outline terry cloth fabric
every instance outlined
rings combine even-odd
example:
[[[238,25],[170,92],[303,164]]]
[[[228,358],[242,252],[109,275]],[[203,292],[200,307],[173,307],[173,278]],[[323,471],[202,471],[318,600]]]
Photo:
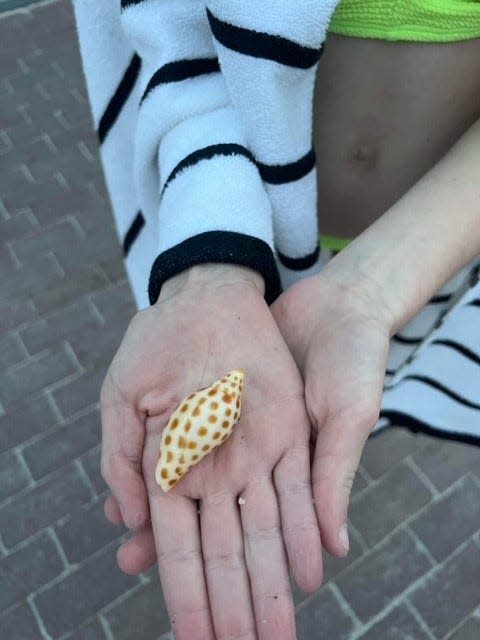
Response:
[[[74,0],[81,52],[93,116],[101,145],[100,153],[118,231],[124,247],[127,272],[139,310],[155,300],[164,280],[185,267],[205,261],[229,261],[250,266],[264,274],[269,302],[279,293],[278,270],[284,287],[322,267],[332,255],[327,247],[318,254],[311,144],[311,127],[313,79],[329,15],[336,3],[326,3],[322,20],[316,19],[321,2],[286,3],[285,15],[269,12],[270,2],[242,2],[190,0],[123,0],[121,11],[119,0]],[[480,443],[480,289],[477,260],[451,279],[417,315],[392,338],[378,430],[394,423]],[[299,69],[288,64],[290,53],[307,52]],[[277,60],[279,43],[285,44],[287,60]],[[256,8],[248,17],[246,5]],[[295,97],[289,94],[289,86],[294,88]],[[244,77],[245,87],[236,78]]]
[[[127,270],[139,307],[155,301],[165,279],[192,265],[191,246],[194,241],[196,264],[208,261],[240,263],[260,271],[265,280],[267,301],[272,302],[281,291],[277,260],[285,271],[295,271],[293,278],[284,273],[283,286],[320,268],[316,206],[315,158],[312,146],[313,92],[316,66],[321,54],[328,23],[337,1],[319,3],[309,0],[286,4],[280,11],[273,0],[207,3],[203,0],[74,0],[80,45],[93,115],[101,144],[101,158],[119,232],[123,238]],[[145,274],[151,273],[147,300]]]

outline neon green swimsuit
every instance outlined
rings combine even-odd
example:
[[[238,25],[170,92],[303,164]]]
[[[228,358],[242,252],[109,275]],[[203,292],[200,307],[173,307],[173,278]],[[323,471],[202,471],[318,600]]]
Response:
[[[480,0],[341,0],[330,23],[329,32],[350,37],[370,38],[394,41],[400,40],[426,42],[451,42],[476,38],[480,38]]]

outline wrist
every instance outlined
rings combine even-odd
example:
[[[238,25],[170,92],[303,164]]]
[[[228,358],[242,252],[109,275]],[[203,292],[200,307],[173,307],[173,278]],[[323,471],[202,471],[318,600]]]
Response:
[[[216,288],[220,286],[236,285],[241,284],[254,287],[259,293],[263,297],[265,293],[265,285],[263,277],[257,271],[241,265],[212,263],[206,263],[193,266],[170,278],[164,284],[160,292],[159,301],[188,289],[196,290],[200,288]]]
[[[320,273],[318,277],[327,279],[334,284],[340,295],[346,300],[353,301],[360,312],[371,317],[387,331],[391,338],[399,327],[398,311],[394,307],[385,286],[381,279],[376,277],[361,259],[361,257],[350,251],[350,255],[346,255],[350,245],[331,260]]]

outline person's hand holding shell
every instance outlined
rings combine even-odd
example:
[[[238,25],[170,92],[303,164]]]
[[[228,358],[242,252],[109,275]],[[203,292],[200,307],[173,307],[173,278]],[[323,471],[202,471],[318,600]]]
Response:
[[[176,640],[212,640],[217,637],[262,638],[268,640],[293,640],[296,636],[288,565],[301,589],[313,591],[321,584],[321,543],[311,495],[309,471],[309,421],[305,410],[302,380],[265,301],[257,275],[244,268],[222,269],[219,277],[214,267],[195,268],[194,276],[178,277],[178,286],[165,287],[157,304],[134,317],[107,375],[102,391],[103,450],[102,469],[114,496],[105,506],[110,519],[140,530],[119,550],[119,563],[126,572],[137,573],[158,559],[164,594]],[[201,438],[209,437],[206,457],[196,459]],[[206,434],[200,430],[208,424],[214,427]],[[230,435],[223,439],[223,421]],[[165,491],[156,482],[166,480]],[[246,374],[241,387],[241,370]]]

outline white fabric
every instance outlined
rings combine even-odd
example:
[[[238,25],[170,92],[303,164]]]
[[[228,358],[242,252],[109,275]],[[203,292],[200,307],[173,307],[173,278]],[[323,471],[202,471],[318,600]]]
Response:
[[[316,67],[299,69],[231,50],[213,39],[205,7],[221,20],[235,26],[285,38],[305,47],[319,48],[325,38],[327,26],[337,2],[313,0],[280,3],[269,0],[145,0],[120,10],[120,0],[74,0],[79,39],[94,123],[98,125],[135,53],[141,57],[141,70],[101,148],[101,156],[119,235],[122,240],[140,208],[146,221],[126,258],[127,271],[139,310],[148,306],[147,285],[151,267],[158,253],[195,234],[210,230],[237,231],[260,238],[290,258],[300,258],[313,252],[318,241],[315,168],[299,180],[277,185],[262,183],[255,165],[242,156],[217,156],[181,170],[160,196],[170,172],[186,157],[200,148],[223,143],[245,145],[259,163],[274,165],[294,162],[308,152],[312,142],[313,96]],[[429,302],[399,333],[402,341],[392,337],[380,418],[376,426],[377,431],[403,419],[409,426],[480,439],[480,364],[480,284],[471,280],[478,260],[458,272],[437,294],[450,294],[449,300]],[[223,71],[158,86],[141,102],[142,96],[153,74],[165,64],[182,59],[218,58]],[[322,252],[317,263],[301,272],[288,269],[276,259],[284,288],[301,278],[315,274],[329,261],[329,252]]]

